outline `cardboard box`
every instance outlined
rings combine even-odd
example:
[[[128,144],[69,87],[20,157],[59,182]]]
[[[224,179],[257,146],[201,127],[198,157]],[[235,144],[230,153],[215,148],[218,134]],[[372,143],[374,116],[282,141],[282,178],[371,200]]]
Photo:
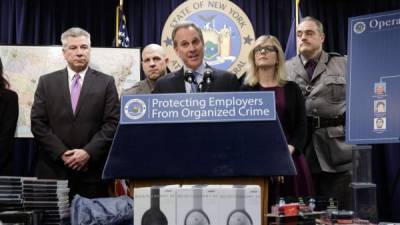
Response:
[[[159,186],[151,187],[135,188],[134,193],[134,224],[145,225],[158,224],[163,225],[172,224],[176,224],[176,192],[180,185],[169,185],[167,186]]]
[[[261,225],[261,198],[260,187],[257,185],[220,185],[220,202],[219,206],[220,216],[220,220],[218,224],[224,224],[233,225],[237,224],[256,225]]]
[[[182,188],[177,191],[177,225],[207,224],[218,224],[218,193],[219,185],[183,185]]]

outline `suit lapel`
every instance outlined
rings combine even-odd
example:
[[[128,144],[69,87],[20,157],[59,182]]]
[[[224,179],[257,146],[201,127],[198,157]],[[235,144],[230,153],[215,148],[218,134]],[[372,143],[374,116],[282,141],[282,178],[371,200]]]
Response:
[[[174,81],[173,80],[174,88],[172,89],[175,89],[178,93],[182,92],[185,93],[186,91],[184,75],[184,73],[183,66],[180,70],[175,72]]]
[[[140,89],[141,89],[140,92],[143,93],[151,93],[152,91],[151,85],[150,84],[150,80],[146,78],[144,82],[145,82],[145,85],[141,86]]]
[[[63,69],[61,73],[61,89],[64,94],[64,100],[66,103],[68,110],[69,113],[72,117],[73,115],[71,99],[71,96],[68,77],[68,73],[67,69]]]
[[[314,80],[318,78],[322,73],[326,71],[326,67],[328,60],[328,54],[327,54],[324,52],[322,52],[321,56],[315,69],[312,80]]]
[[[300,58],[300,54],[299,56],[298,54],[293,62],[293,67],[296,74],[297,74],[305,80],[307,80],[308,82],[309,78],[308,75]]]
[[[82,106],[83,104],[84,106],[89,90],[91,89],[95,79],[96,75],[96,73],[92,70],[89,67],[87,71],[88,72],[86,72],[82,86],[82,87],[77,105],[76,111],[74,116],[76,117],[79,113]]]

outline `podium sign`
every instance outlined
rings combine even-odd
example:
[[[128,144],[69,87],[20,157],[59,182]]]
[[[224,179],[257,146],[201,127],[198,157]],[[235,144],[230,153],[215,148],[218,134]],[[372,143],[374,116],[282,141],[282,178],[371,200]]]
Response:
[[[103,178],[107,179],[116,178],[175,178],[262,177],[276,175],[295,175],[296,173],[279,120],[276,119],[274,96],[273,92],[237,93],[210,93],[145,95],[123,96],[121,105],[122,116],[103,173]],[[158,116],[160,111],[166,112],[165,116]],[[242,115],[245,111],[254,114]]]
[[[216,122],[239,121],[276,120],[275,107],[275,101],[274,92],[241,92],[231,93],[227,92],[223,93],[203,93],[181,94],[162,94],[142,95],[122,96],[121,103],[121,124],[158,123],[177,123],[200,122]]]
[[[349,19],[349,36],[348,40],[349,46],[349,56],[347,86],[346,134],[346,142],[354,144],[398,143],[400,135],[400,66],[398,55],[400,52],[400,10],[388,12],[355,17]]]

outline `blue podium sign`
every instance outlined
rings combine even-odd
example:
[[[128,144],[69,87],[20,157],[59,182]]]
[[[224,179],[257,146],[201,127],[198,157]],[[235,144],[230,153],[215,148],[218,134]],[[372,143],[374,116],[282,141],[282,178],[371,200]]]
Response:
[[[348,38],[349,48],[349,58],[347,84],[346,142],[353,144],[399,143],[400,131],[400,63],[398,55],[400,52],[400,10],[388,12],[355,17],[349,19]]]
[[[198,178],[241,177],[261,177],[283,175],[295,175],[296,172],[281,125],[275,111],[274,92],[264,92],[222,93],[212,93],[144,95],[126,96],[122,97],[122,114],[103,173],[103,179],[128,178],[136,179],[149,178]],[[166,116],[158,116],[161,111],[166,112]]]
[[[212,93],[175,94],[164,94],[134,95],[122,96],[121,103],[121,115],[120,124],[140,124],[163,123],[214,122],[251,121],[255,121],[276,120],[274,92],[230,92]]]

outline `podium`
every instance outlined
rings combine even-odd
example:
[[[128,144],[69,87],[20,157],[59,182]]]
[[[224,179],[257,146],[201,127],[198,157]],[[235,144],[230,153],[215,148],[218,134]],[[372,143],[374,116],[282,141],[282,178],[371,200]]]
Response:
[[[132,179],[135,186],[147,186],[169,184],[191,184],[195,183],[222,184],[256,184],[261,186],[263,202],[263,215],[267,214],[268,176],[295,175],[296,171],[285,140],[279,120],[274,120],[265,121],[201,122],[175,123],[157,123],[119,124],[103,173],[103,179],[113,179],[117,178]],[[121,104],[122,110],[126,110],[126,104]],[[146,98],[142,100],[147,104]]]

